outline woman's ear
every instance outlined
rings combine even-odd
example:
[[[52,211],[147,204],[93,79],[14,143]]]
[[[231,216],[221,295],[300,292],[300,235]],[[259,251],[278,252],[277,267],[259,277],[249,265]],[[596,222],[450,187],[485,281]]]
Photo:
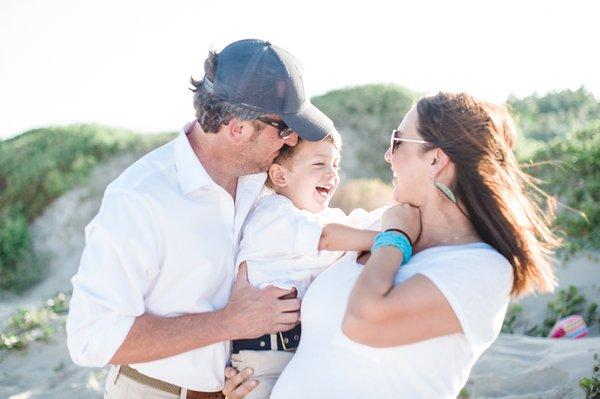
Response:
[[[286,177],[287,169],[283,166],[274,162],[269,169],[268,174],[270,179],[275,187],[287,187],[288,183]]]
[[[430,160],[430,174],[432,178],[436,178],[443,172],[446,167],[450,162],[450,159],[444,151],[439,148],[437,148],[431,152],[432,156]]]

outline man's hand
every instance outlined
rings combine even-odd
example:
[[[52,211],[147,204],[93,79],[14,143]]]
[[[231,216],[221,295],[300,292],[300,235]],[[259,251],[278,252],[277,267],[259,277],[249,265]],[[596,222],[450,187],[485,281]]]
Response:
[[[225,383],[222,391],[227,399],[241,399],[251,391],[258,385],[258,381],[249,378],[253,375],[253,370],[250,368],[246,368],[240,372],[234,368],[230,367],[226,367],[225,372]]]
[[[238,273],[229,302],[223,311],[231,331],[232,339],[255,338],[269,333],[286,331],[294,327],[299,320],[300,300],[296,298],[292,299],[279,299],[283,296],[294,292],[272,286],[262,289],[258,289],[249,284],[247,273],[247,265],[244,261],[239,267]]]

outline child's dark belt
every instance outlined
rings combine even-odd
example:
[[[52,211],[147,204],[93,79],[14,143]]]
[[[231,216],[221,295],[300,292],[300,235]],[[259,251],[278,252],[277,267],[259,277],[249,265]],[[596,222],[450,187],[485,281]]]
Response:
[[[237,353],[243,350],[253,350],[257,351],[268,350],[295,351],[299,344],[301,333],[301,325],[299,324],[287,331],[277,333],[267,334],[257,338],[249,339],[244,339],[234,340],[232,343],[232,353]],[[292,299],[297,297],[297,292],[295,291],[280,298],[282,299]]]
[[[253,350],[258,351],[267,350],[271,350],[294,351],[298,346],[301,334],[301,325],[299,324],[289,331],[263,335],[260,337],[252,339],[246,339],[234,340],[232,343],[232,353],[237,353],[243,350]]]

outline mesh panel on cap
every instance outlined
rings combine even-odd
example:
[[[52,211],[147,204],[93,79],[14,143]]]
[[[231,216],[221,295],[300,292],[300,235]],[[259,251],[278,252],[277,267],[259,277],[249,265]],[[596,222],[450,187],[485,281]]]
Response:
[[[304,100],[303,88],[299,70],[296,66],[298,62],[289,53],[260,41],[248,40],[234,43],[223,50],[218,56],[218,68],[215,80],[215,94],[229,101],[252,109],[279,114],[293,113],[298,111]]]

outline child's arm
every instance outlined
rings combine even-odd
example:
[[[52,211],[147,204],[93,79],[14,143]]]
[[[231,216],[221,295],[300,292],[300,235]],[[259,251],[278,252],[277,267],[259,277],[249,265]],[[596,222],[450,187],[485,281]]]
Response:
[[[324,225],[318,247],[319,250],[341,251],[362,251],[369,250],[378,231],[354,228],[346,225],[332,223]]]

